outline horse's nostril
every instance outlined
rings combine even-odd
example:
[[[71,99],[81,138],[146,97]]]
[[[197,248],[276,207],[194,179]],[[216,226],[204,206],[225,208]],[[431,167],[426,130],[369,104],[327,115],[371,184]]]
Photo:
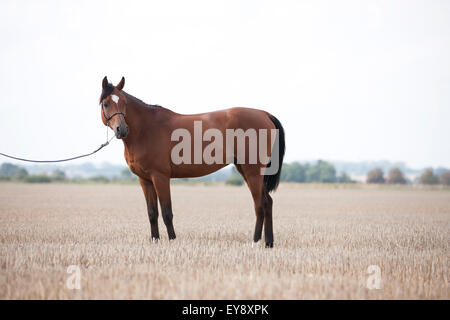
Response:
[[[120,133],[120,127],[117,127],[116,130],[117,133]]]

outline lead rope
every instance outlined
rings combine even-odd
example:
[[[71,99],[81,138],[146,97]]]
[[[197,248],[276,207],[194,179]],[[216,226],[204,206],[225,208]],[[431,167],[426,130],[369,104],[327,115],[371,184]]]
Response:
[[[106,126],[106,142],[100,145],[101,146],[94,151],[90,153],[77,156],[69,158],[56,160],[36,160],[21,158],[2,153],[0,153],[2,156],[13,159],[21,161],[37,163],[53,163],[69,161],[81,158],[90,156],[96,153],[102,149],[103,148],[107,146],[114,137],[113,135],[109,140],[108,137],[108,126]]]

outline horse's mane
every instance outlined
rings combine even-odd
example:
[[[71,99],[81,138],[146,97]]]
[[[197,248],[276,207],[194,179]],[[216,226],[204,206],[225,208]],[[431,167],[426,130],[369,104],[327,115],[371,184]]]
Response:
[[[128,98],[132,98],[133,99],[137,102],[138,102],[144,106],[150,108],[163,108],[159,105],[153,104],[148,104],[144,102],[140,99],[128,93],[124,92],[124,93]]]
[[[115,87],[114,86],[112,83],[108,83],[106,87],[106,88],[103,89],[100,98],[100,103],[106,98],[110,95],[111,95]],[[132,98],[143,105],[150,108],[161,108],[161,106],[160,105],[152,104],[148,104],[137,98],[128,93],[124,92],[126,95]]]

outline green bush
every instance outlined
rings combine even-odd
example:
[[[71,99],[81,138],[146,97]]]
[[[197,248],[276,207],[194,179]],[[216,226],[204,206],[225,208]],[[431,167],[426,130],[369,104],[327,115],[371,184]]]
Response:
[[[337,177],[337,182],[342,183],[354,183],[357,181],[352,180],[350,176],[345,172],[342,172],[340,176]]]
[[[11,178],[0,174],[0,181],[10,181],[11,179]]]
[[[312,166],[308,166],[306,170],[306,182],[313,182],[332,183],[337,182],[336,171],[333,165],[325,161],[319,160],[316,164]]]
[[[244,181],[244,180],[241,175],[237,172],[235,168],[233,168],[232,173],[228,179],[224,182],[228,185],[239,186],[243,185]]]
[[[392,184],[406,184],[407,182],[407,181],[404,176],[402,171],[398,168],[392,168],[388,174],[387,183]]]
[[[294,182],[305,182],[306,180],[306,170],[310,167],[306,164],[307,165],[302,165],[298,162],[294,162],[289,164],[287,163],[283,164],[283,165],[280,178],[281,181]]]
[[[439,177],[434,174],[432,169],[426,169],[422,174],[420,178],[420,183],[423,184],[430,185],[434,185],[439,183]]]
[[[374,168],[376,169],[371,170],[367,173],[367,177],[366,182],[370,184],[383,184],[385,181],[384,175],[383,171],[379,168]]]
[[[450,186],[450,171],[446,171],[442,173],[440,177],[441,184],[448,186]]]
[[[37,174],[39,175],[30,175],[24,178],[24,181],[27,183],[49,183],[52,181],[50,177],[46,175],[42,174]]]
[[[125,168],[121,170],[121,173],[119,179],[123,181],[129,181],[127,182],[133,181],[137,181],[138,179],[138,177],[134,174],[131,171],[128,167],[125,167]]]
[[[28,174],[27,170],[19,166],[9,163],[3,163],[0,167],[0,176],[3,178],[0,178],[2,180],[8,181],[9,180],[24,180],[28,175]]]
[[[281,173],[280,180],[290,182],[318,182],[331,183],[338,182],[338,179],[336,175],[336,170],[333,165],[325,161],[319,160],[315,165],[311,165],[307,163],[302,165],[298,162],[289,163],[284,163]]]
[[[107,183],[111,181],[106,177],[101,175],[98,175],[90,178],[89,179],[89,180],[94,182],[101,183]]]
[[[53,181],[61,182],[66,180],[66,176],[64,171],[60,170],[55,170],[52,175],[52,177],[51,177]]]

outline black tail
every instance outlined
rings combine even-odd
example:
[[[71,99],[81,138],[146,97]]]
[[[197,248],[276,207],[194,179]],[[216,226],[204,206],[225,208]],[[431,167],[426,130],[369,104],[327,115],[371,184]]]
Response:
[[[276,129],[278,129],[278,138],[276,142],[278,141],[279,159],[279,167],[277,173],[272,175],[264,175],[264,184],[268,192],[275,191],[277,188],[279,183],[280,177],[285,151],[285,135],[284,130],[280,122],[277,118],[272,115],[268,115],[274,124]],[[270,161],[267,167],[271,166],[272,161]],[[277,146],[275,143],[273,148],[274,150]]]

